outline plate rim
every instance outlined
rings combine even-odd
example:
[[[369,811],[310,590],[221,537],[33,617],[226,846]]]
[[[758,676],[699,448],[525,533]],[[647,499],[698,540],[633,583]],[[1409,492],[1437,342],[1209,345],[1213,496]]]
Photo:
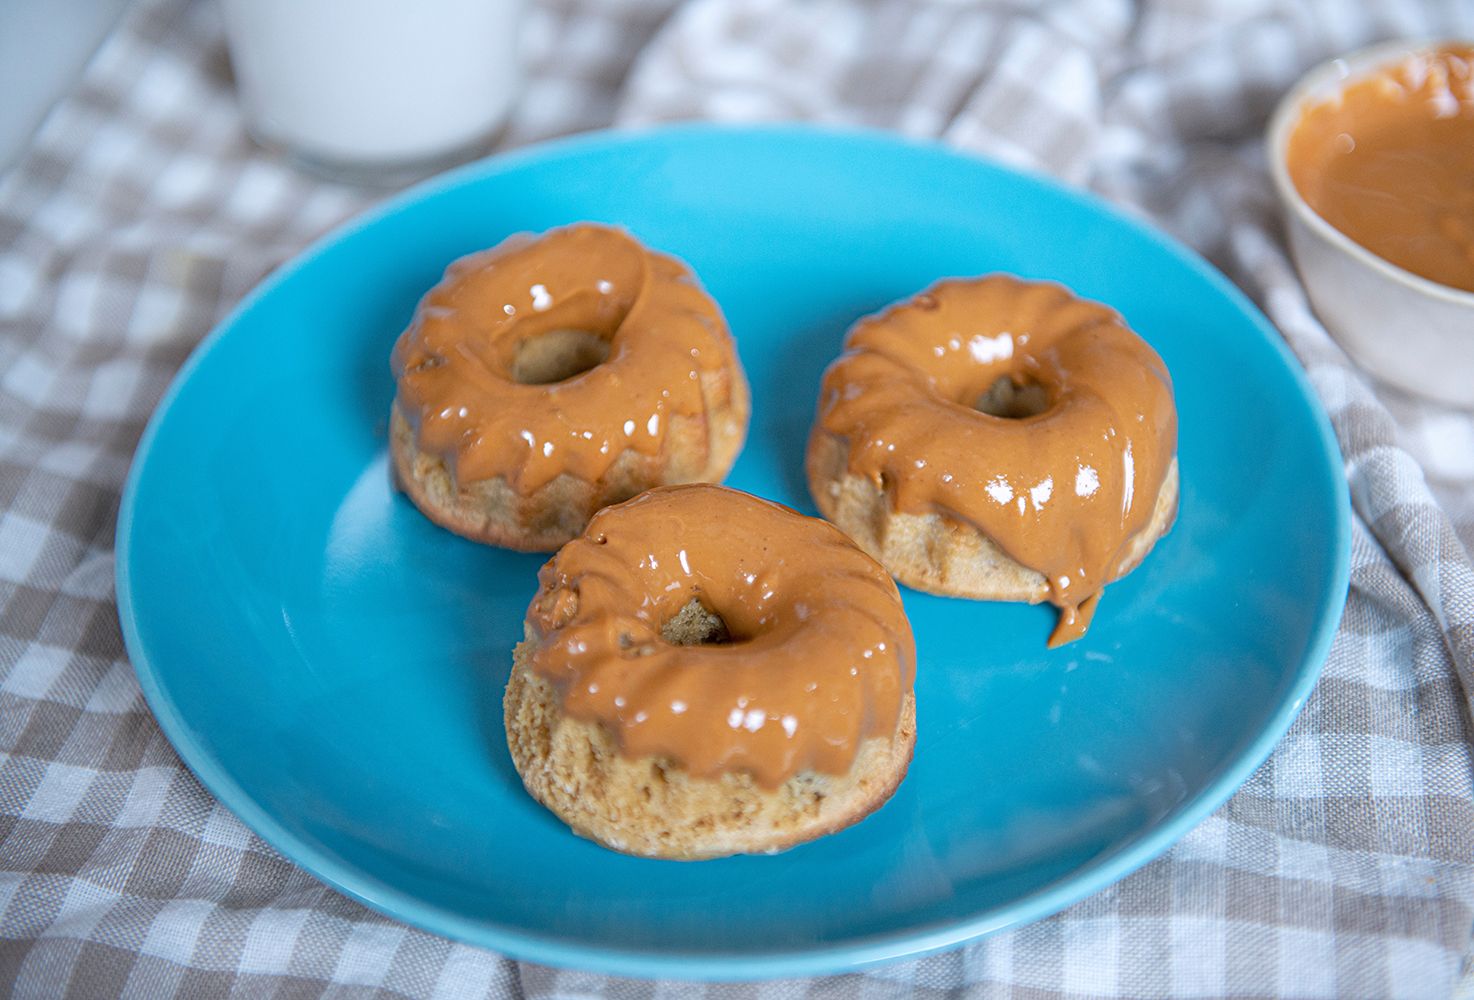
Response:
[[[283,857],[333,889],[383,915],[437,935],[491,950],[513,959],[624,976],[715,981],[757,980],[849,972],[950,949],[1003,929],[1031,923],[1101,891],[1161,855],[1226,802],[1270,755],[1300,712],[1322,671],[1343,613],[1350,580],[1351,508],[1342,455],[1330,420],[1305,371],[1278,330],[1246,294],[1203,257],[1154,225],[1091,193],[1070,187],[1051,177],[941,144],[872,128],[838,128],[797,123],[740,125],[705,122],[604,129],[538,143],[486,157],[415,184],[330,228],[278,266],[237,303],[194,347],[155,407],[136,446],[123,487],[115,533],[115,593],[125,650],[149,709],[183,764],[216,800]],[[298,838],[256,802],[200,742],[166,690],[149,658],[133,608],[132,537],[139,488],[157,437],[181,391],[213,349],[257,303],[336,244],[421,201],[469,183],[545,161],[584,156],[643,142],[689,141],[709,137],[739,141],[799,140],[903,148],[1015,177],[1121,225],[1158,247],[1230,300],[1289,372],[1315,428],[1335,489],[1331,573],[1316,609],[1314,629],[1289,685],[1258,735],[1201,791],[1137,841],[1103,860],[1087,862],[1053,883],[1003,905],[960,919],[951,918],[825,944],[759,951],[679,951],[586,943],[467,917],[402,891]]]

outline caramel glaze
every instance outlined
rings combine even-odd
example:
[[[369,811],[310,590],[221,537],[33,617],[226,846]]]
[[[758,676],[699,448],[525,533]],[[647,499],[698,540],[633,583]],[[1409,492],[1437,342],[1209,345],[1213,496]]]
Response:
[[[893,510],[920,515],[934,513],[968,523],[983,533],[1013,560],[1042,574],[1061,615],[1051,646],[1083,636],[1103,586],[1117,576],[1130,541],[1147,527],[1176,448],[1176,416],[1170,377],[1161,359],[1105,305],[1077,298],[1060,286],[996,275],[980,279],[943,281],[915,298],[859,322],[846,336],[846,351],[823,376],[817,428],[848,440],[848,471],[868,478],[888,494]],[[1045,411],[1021,418],[998,418],[972,406],[999,378],[1041,386],[1048,400]]]
[[[520,236],[451,264],[443,280],[426,295],[393,350],[392,365],[398,384],[397,406],[415,431],[419,449],[440,455],[459,484],[503,476],[520,495],[528,496],[564,472],[595,483],[625,450],[658,455],[674,416],[697,417],[728,400],[704,400],[703,373],[729,368],[740,383],[733,343],[719,309],[681,261],[646,249],[621,230],[588,224],[550,231],[539,238]],[[591,332],[609,343],[608,358],[585,372],[553,384],[521,384],[512,376],[520,347],[535,337],[567,330]]]
[[[537,641],[531,667],[559,687],[568,716],[607,724],[627,757],[666,756],[694,777],[711,778],[730,771],[748,772],[762,787],[775,788],[800,771],[847,773],[864,738],[893,736],[904,696],[913,689],[915,644],[895,585],[885,570],[830,524],[744,493],[706,484],[660,487],[595,515],[583,536],[568,543],[540,570],[540,588],[527,613],[529,637]],[[676,645],[664,640],[661,629],[694,599],[723,620],[732,640],[721,644]]]
[[[1418,53],[1342,89],[1335,98],[1305,107],[1289,139],[1286,164],[1293,182],[1309,206],[1327,222],[1370,251],[1401,268],[1453,288],[1474,291],[1474,46],[1438,48]]]

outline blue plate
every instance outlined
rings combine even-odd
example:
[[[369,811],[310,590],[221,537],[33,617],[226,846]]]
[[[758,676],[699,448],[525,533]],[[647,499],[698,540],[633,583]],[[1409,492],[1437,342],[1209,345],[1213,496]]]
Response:
[[[183,759],[227,806],[286,856],[344,892],[405,922],[522,958],[633,975],[750,978],[831,972],[940,949],[1059,910],[1152,859],[1225,800],[1267,755],[1303,704],[1330,644],[1348,585],[1349,513],[1337,449],[1326,419],[1273,328],[1225,279],[1180,246],[1083,195],[969,157],[876,134],[693,127],[578,138],[474,164],[414,190],[331,235],[262,285],[196,352],[153,417],[131,471],[118,526],[117,596],[128,649],[152,709]],[[810,511],[801,460],[821,374],[852,320],[943,277],[1001,270],[1060,281],[1120,309],[1171,368],[1180,409],[1181,518],[1140,569],[1108,590],[1086,639],[1049,652],[1052,609],[904,595],[919,647],[919,737],[912,771],[890,803],[858,826],[780,855],[688,864],[627,858],[579,839],[524,794],[505,748],[499,702],[541,557],[482,548],[436,528],[388,487],[385,437],[391,343],[449,260],[521,232],[580,220],[607,220],[690,262],[727,314],[754,390],[752,433],[728,484]]]

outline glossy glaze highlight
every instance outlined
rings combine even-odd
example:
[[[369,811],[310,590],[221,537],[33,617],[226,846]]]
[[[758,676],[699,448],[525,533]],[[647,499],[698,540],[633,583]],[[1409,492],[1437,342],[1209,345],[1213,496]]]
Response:
[[[426,295],[393,351],[392,366],[398,385],[396,405],[414,430],[419,449],[442,457],[460,485],[503,476],[521,496],[531,494],[563,473],[596,483],[625,451],[658,457],[676,418],[697,418],[745,393],[731,338],[720,311],[682,262],[644,247],[619,229],[585,224],[552,231],[540,237],[520,236],[452,263],[442,281]],[[554,382],[526,381],[527,351],[546,339],[566,348],[573,339],[602,341],[603,349],[588,353],[591,366]]]
[[[894,733],[903,696],[913,688],[915,647],[896,586],[884,569],[830,524],[744,493],[715,486],[695,485],[659,488],[596,515],[583,536],[567,544],[540,570],[540,589],[527,614],[529,635],[540,640],[532,668],[558,685],[568,716],[608,724],[628,757],[667,756],[696,777],[712,777],[731,770],[749,771],[760,785],[773,789],[804,769],[839,775],[848,771],[863,739]],[[663,629],[694,601],[721,619],[729,636],[721,643],[680,645],[667,640]]]
[[[1076,297],[1060,286],[995,275],[978,280],[946,280],[913,299],[859,322],[846,337],[846,352],[824,374],[816,429],[848,441],[848,468],[886,493],[894,510],[919,515],[934,513],[973,525],[1015,561],[1044,575],[1050,600],[1062,610],[1052,645],[1084,634],[1103,586],[1118,575],[1129,543],[1147,528],[1176,449],[1176,416],[1170,376],[1160,358],[1107,306]],[[980,411],[1001,400],[1010,406],[1026,401],[1019,416]]]

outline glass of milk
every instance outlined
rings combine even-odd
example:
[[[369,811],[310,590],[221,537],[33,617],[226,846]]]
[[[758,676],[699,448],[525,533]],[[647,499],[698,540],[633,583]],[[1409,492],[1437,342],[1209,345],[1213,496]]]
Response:
[[[485,150],[509,112],[521,82],[518,37],[524,0],[222,0],[231,60],[248,129],[262,144],[283,149],[304,166],[344,179],[393,181],[411,178],[469,158]]]

